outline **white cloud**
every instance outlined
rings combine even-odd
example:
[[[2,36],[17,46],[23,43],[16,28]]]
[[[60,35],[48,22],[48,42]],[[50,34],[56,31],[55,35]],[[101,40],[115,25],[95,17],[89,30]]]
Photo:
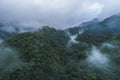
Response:
[[[88,8],[89,11],[97,15],[99,15],[102,11],[103,5],[102,5],[98,3],[93,3],[95,4],[90,5]]]
[[[45,25],[46,25],[58,28],[67,28],[75,25],[79,25],[81,22],[90,20],[97,17],[99,18],[103,18],[107,16],[109,16],[114,13],[109,11],[112,11],[116,9],[118,9],[119,5],[119,1],[117,0],[113,2],[114,1],[104,0],[83,0],[85,1],[79,0],[0,0],[0,21],[3,22],[36,22],[34,21],[39,22],[40,26]],[[120,11],[120,10],[118,10],[116,11],[113,12],[116,13]],[[112,9],[109,9],[110,8]]]
[[[103,54],[100,50],[95,47],[94,46],[91,50],[90,54],[86,60],[90,65],[94,65],[94,66],[99,68],[108,67],[109,62],[110,62],[108,57],[106,56],[108,55]]]

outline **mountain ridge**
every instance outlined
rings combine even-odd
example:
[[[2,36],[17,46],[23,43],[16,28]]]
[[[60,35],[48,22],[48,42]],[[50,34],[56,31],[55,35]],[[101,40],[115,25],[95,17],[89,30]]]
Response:
[[[4,71],[0,73],[0,80],[120,80],[120,68],[119,70],[120,64],[119,65],[120,59],[120,38],[119,27],[120,25],[116,25],[116,27],[112,28],[107,25],[108,23],[112,22],[111,18],[110,18],[103,21],[93,21],[82,24],[73,28],[71,28],[64,30],[57,30],[57,29],[46,26],[45,26],[37,31],[33,32],[14,33],[14,35],[12,34],[8,37],[6,37],[4,41],[0,43],[0,50],[4,50],[4,55],[2,55],[2,51],[0,55],[4,57],[2,59],[0,58],[0,70]],[[11,49],[14,53],[14,49],[15,51],[15,55],[11,54]],[[8,66],[7,70],[4,70],[7,68],[1,67],[2,66]],[[15,63],[17,66],[16,66],[12,64],[7,64],[9,63]],[[6,49],[6,48],[10,48],[10,51]],[[119,22],[119,19],[117,19],[116,22]],[[19,63],[16,64],[16,62],[17,60]],[[7,32],[4,29],[3,32]]]

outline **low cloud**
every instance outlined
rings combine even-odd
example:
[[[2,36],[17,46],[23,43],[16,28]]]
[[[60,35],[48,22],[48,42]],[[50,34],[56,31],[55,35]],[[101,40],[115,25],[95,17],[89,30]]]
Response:
[[[17,52],[13,49],[8,47],[2,46],[0,46],[0,52],[1,50],[0,55],[0,70],[1,70],[0,74],[7,73],[7,72],[11,72],[15,71],[15,70],[20,68],[22,66],[26,64],[18,57],[18,52]]]
[[[94,67],[101,68],[102,69],[103,67],[103,69],[109,66],[109,63],[110,61],[107,55],[103,53],[98,49],[94,46],[93,48],[92,46],[92,48],[89,55],[88,54],[88,58],[86,60],[91,67],[93,64]]]
[[[77,0],[0,0],[0,23],[7,23],[28,24],[29,22],[29,25],[36,25],[36,27],[38,27],[45,26],[45,25],[61,29],[63,29],[77,25],[78,25],[82,22],[92,20],[90,19],[98,18],[102,19],[106,17],[110,16],[113,14],[119,13],[120,11],[119,6],[120,8],[120,1],[118,0],[111,1],[107,0],[83,0],[85,1]]]

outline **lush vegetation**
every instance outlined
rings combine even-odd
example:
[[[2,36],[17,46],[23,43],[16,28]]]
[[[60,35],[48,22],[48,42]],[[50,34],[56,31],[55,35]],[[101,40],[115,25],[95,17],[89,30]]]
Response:
[[[119,70],[120,64],[119,65],[120,60],[120,49],[119,51],[120,45],[120,39],[118,34],[117,34],[113,36],[111,32],[105,30],[108,30],[106,29],[100,29],[98,30],[90,29],[83,34],[78,36],[77,40],[81,43],[73,44],[69,47],[66,47],[67,44],[69,40],[69,36],[67,35],[66,34],[64,30],[57,30],[53,28],[45,27],[44,28],[40,30],[37,32],[32,33],[28,32],[19,34],[8,38],[2,43],[1,42],[1,46],[9,47],[17,51],[17,53],[16,53],[18,56],[22,61],[24,65],[21,66],[15,69],[9,68],[12,70],[9,70],[3,73],[1,72],[0,76],[0,80],[120,80],[120,68]],[[111,67],[100,69],[94,66],[89,66],[86,61],[85,61],[87,57],[90,50],[90,45],[95,45],[99,47],[100,48],[102,52],[107,53],[110,57],[111,61],[110,65],[113,67]],[[118,47],[112,49],[101,45],[104,43],[110,43],[115,45]],[[73,29],[73,33],[71,27],[70,32],[73,34],[77,33],[78,29],[76,26],[77,29]]]

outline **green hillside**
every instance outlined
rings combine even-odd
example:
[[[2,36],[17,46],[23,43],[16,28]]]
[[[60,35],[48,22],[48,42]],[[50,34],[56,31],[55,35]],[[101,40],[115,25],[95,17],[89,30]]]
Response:
[[[86,40],[87,42],[75,44],[73,44],[69,47],[66,47],[67,44],[69,40],[69,36],[66,35],[65,31],[61,30],[57,30],[53,28],[45,27],[44,28],[40,30],[37,32],[32,33],[28,32],[19,34],[8,38],[2,43],[1,42],[1,46],[5,46],[3,48],[9,47],[10,48],[13,50],[17,51],[15,52],[13,52],[17,55],[17,59],[13,57],[13,61],[17,61],[19,57],[20,62],[16,62],[21,66],[16,66],[14,64],[11,66],[15,66],[13,68],[10,67],[7,71],[1,72],[0,80],[120,80],[120,68],[119,70],[120,63],[119,65],[120,53],[119,49],[120,47],[120,43],[119,39],[113,38],[111,39],[109,35],[104,35],[103,36],[100,34],[102,37],[100,41],[98,39],[97,42],[100,42],[100,45],[95,45],[100,48],[101,51],[106,52],[110,55],[111,61],[110,65],[112,65],[112,67],[105,68],[101,69],[94,66],[89,66],[87,62],[86,63],[86,59],[88,55],[92,45],[88,43],[91,38],[90,39],[86,39],[86,38],[79,35],[78,38],[79,41],[81,41],[81,38]],[[112,49],[110,49],[106,47],[101,47],[104,41],[104,43],[109,43],[114,44],[118,46],[118,48]],[[8,64],[10,62],[8,58],[7,60]],[[99,34],[95,36],[99,37]],[[11,52],[9,51],[8,53],[13,53]],[[4,67],[0,68],[3,69],[4,69]]]

